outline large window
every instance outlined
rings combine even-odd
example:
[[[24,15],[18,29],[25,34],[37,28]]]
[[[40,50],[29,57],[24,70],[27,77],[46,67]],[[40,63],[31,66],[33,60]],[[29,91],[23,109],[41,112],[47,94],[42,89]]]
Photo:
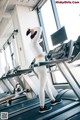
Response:
[[[58,18],[58,16],[56,16],[54,17],[53,6],[52,8],[51,0],[47,0],[47,2],[42,6],[41,11],[42,18],[45,30],[48,44],[49,48],[49,50],[53,49],[53,47],[51,39],[51,34],[53,34],[56,30],[57,32],[57,27],[61,27],[59,26],[57,26],[56,27],[56,22],[58,22],[57,24],[57,25],[60,25],[58,23],[60,23],[60,21],[56,21],[55,22],[55,17]],[[62,74],[59,70],[58,70],[54,72],[55,78],[54,82],[59,83],[66,83],[67,82]],[[54,11],[58,12],[56,10]],[[57,15],[56,13],[55,15]],[[57,8],[54,8],[55,9]],[[53,76],[53,73],[52,74]]]
[[[0,54],[1,67],[2,74],[6,73],[5,72],[6,61],[5,60],[4,50],[2,50]]]
[[[64,0],[61,0],[63,3],[64,4],[60,3],[60,0],[56,0],[58,1],[54,0],[56,1],[56,4],[59,17],[61,25],[62,27],[64,25],[66,29],[69,41],[70,40],[76,40],[77,38],[80,34],[80,5],[78,1],[74,1],[74,3],[72,0],[66,3],[65,4]]]
[[[45,30],[47,38],[48,46],[49,46],[49,50],[53,49],[53,45],[52,44],[50,35],[56,31],[57,30],[55,21],[53,13],[51,4],[50,0],[49,0],[42,6],[41,11],[41,12],[43,20]]]
[[[13,68],[11,56],[9,45],[5,48],[5,51],[6,55],[8,66],[9,64],[10,69],[12,69]]]
[[[4,92],[0,86],[0,94],[3,93],[4,93]]]
[[[68,40],[73,40],[73,41],[77,40],[77,39],[80,34],[80,6],[79,1],[75,1],[73,2],[72,0],[67,2],[68,1],[61,0],[62,3],[60,3],[60,0],[56,0],[58,1],[54,0],[56,1],[56,5],[59,17],[61,25],[61,26],[65,26],[68,38]],[[80,59],[79,61],[76,61],[76,65],[78,63],[80,63]],[[59,82],[58,80],[57,82]]]

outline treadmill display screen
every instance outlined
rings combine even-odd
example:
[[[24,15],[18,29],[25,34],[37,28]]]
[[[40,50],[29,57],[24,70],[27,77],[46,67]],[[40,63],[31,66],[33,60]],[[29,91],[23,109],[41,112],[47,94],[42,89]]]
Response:
[[[67,36],[66,31],[64,26],[57,31],[51,35],[52,44],[55,45],[62,43],[66,40],[67,40]]]

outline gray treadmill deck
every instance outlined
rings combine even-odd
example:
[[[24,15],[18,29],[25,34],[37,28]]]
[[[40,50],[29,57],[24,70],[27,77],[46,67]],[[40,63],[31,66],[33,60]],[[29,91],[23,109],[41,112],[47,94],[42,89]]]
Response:
[[[50,119],[50,115],[49,117],[47,117],[50,113],[52,117],[54,115],[55,116],[57,112],[57,111],[61,110],[59,113],[59,115],[61,111],[62,113],[62,111],[66,105],[68,108],[69,105],[75,103],[75,102],[68,100],[64,100],[60,103],[56,104],[52,106],[52,110],[49,111],[42,114],[41,114],[37,111],[39,111],[39,105],[37,106],[33,105],[35,106],[32,108],[24,109],[22,112],[21,110],[17,112],[16,111],[11,113],[10,115],[9,113],[9,120],[16,120],[14,119],[19,120],[19,119],[22,120],[37,120],[35,119],[39,120],[37,119],[42,120],[44,119],[45,120],[49,120]],[[50,105],[50,102],[48,102],[47,105]],[[51,114],[54,112],[55,112],[55,114]]]

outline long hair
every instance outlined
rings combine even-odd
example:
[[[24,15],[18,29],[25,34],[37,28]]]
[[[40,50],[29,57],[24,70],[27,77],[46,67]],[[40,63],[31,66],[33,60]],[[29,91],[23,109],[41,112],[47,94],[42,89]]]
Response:
[[[27,37],[31,32],[30,29],[28,29],[26,33]]]
[[[37,33],[37,31],[35,31],[30,37],[32,40],[34,38]]]

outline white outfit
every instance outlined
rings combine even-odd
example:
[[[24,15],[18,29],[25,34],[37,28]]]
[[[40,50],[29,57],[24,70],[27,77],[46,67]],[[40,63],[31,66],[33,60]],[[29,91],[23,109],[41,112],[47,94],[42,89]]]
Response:
[[[36,58],[37,55],[42,54],[43,54],[43,52],[42,48],[39,44],[39,41],[42,31],[41,27],[37,27],[36,26],[35,31],[37,31],[37,33],[33,39],[31,39],[31,43],[30,46],[31,44],[31,49],[33,53],[35,58]]]
[[[38,76],[40,83],[40,89],[39,96],[40,102],[40,106],[44,106],[45,98],[45,90],[51,100],[55,100],[52,93],[51,88],[50,88],[48,83],[49,83],[48,79],[49,80],[47,73],[47,71],[46,66],[40,66],[42,67],[38,67],[34,68],[34,69],[38,75]],[[43,52],[41,46],[40,46],[38,41],[39,41],[42,31],[43,30],[39,27],[33,29],[36,31],[37,31],[37,33],[33,39],[31,39],[31,48],[34,55],[36,59],[36,63],[45,61],[45,57]],[[36,58],[39,54],[43,54],[43,57]]]

